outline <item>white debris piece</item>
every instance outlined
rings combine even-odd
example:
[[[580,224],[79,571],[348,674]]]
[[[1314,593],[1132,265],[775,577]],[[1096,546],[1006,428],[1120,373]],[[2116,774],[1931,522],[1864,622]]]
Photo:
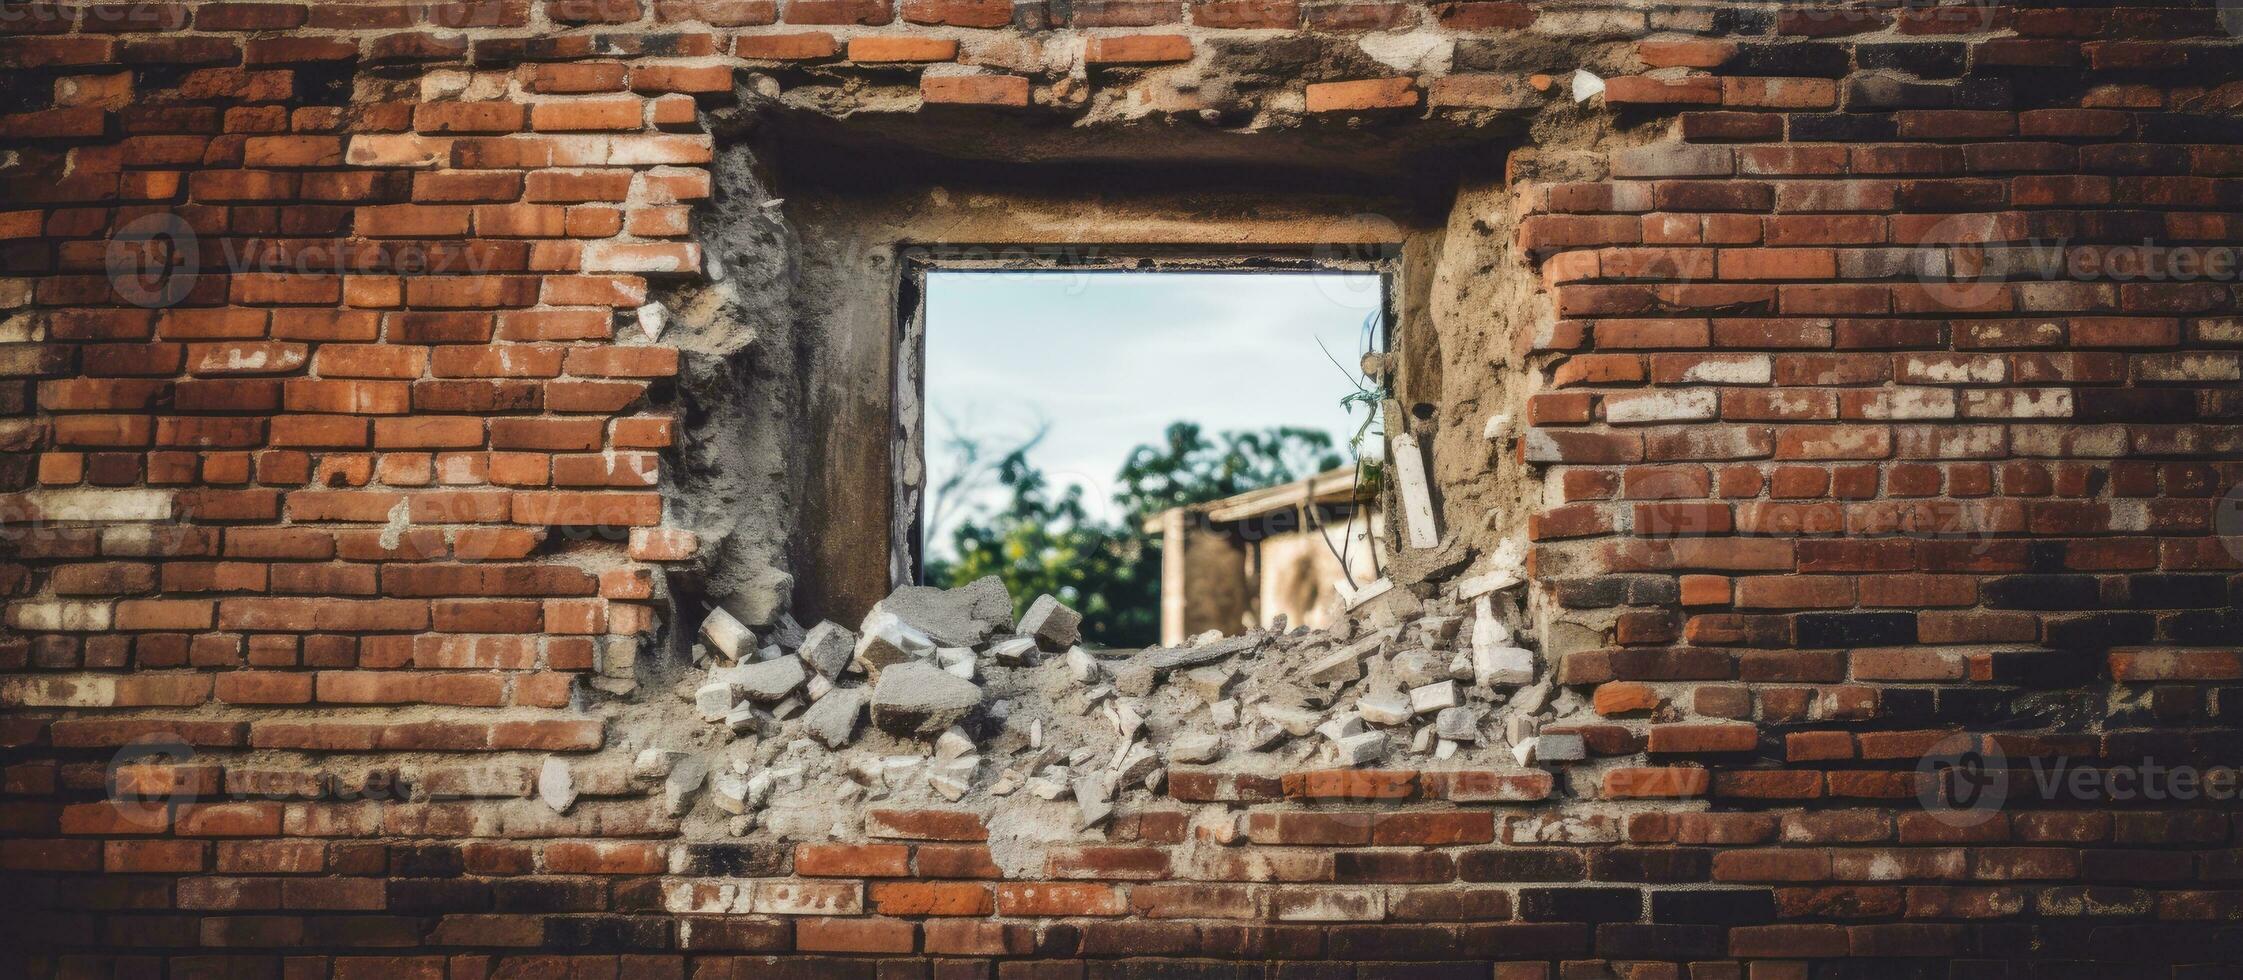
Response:
[[[1410,719],[1413,713],[1410,702],[1396,694],[1382,694],[1376,696],[1360,698],[1356,707],[1362,721],[1373,724],[1390,726],[1402,724]]]
[[[1332,718],[1316,728],[1315,732],[1334,742],[1348,738],[1366,731],[1365,718],[1358,711],[1343,713]]]
[[[897,664],[926,659],[934,654],[935,645],[932,639],[891,612],[876,609],[865,621],[854,652],[855,665],[876,678],[883,668]]]
[[[569,764],[559,756],[547,756],[541,768],[538,783],[538,790],[541,800],[557,813],[566,813],[578,797]]]
[[[1297,737],[1306,736],[1317,731],[1322,719],[1318,713],[1304,708],[1267,703],[1256,706],[1256,710],[1263,719],[1281,729],[1284,733]]]
[[[976,742],[962,729],[954,725],[937,738],[935,745],[935,757],[939,760],[951,760],[976,753]]]
[[[648,340],[659,340],[666,326],[669,311],[659,302],[651,302],[638,307],[636,311],[638,325]]]
[[[1414,434],[1399,431],[1390,437],[1389,444],[1393,472],[1398,486],[1407,544],[1411,549],[1429,549],[1438,547],[1440,538],[1437,516],[1432,505],[1423,452]]]
[[[1032,637],[1015,637],[994,643],[989,649],[989,653],[997,663],[1007,666],[1023,666],[1033,664],[1038,650],[1036,642]]]
[[[937,664],[948,673],[966,680],[971,681],[975,679],[976,662],[974,652],[968,648],[945,647],[937,649],[935,655]]]
[[[657,748],[648,748],[642,750],[635,756],[631,771],[633,777],[641,779],[659,779],[667,776],[680,754],[667,751]]]
[[[1511,751],[1518,764],[1522,766],[1531,765],[1536,757],[1537,738],[1527,738],[1513,744]]]
[[[729,814],[738,815],[746,814],[752,809],[749,803],[749,781],[738,773],[719,773],[710,780],[712,797],[719,809]]]
[[[1460,581],[1458,587],[1458,598],[1468,600],[1475,600],[1522,584],[1524,580],[1517,570],[1505,568],[1485,574],[1466,578]]]
[[[1069,648],[1066,652],[1066,663],[1071,677],[1077,684],[1086,685],[1095,684],[1103,674],[1103,670],[1096,658],[1078,646]]]
[[[1170,743],[1169,758],[1172,762],[1190,764],[1204,764],[1216,761],[1222,754],[1223,744],[1220,737],[1203,733],[1190,733],[1176,736]]]
[[[1160,755],[1141,743],[1130,743],[1121,751],[1114,766],[1115,785],[1126,786],[1142,780],[1147,774],[1160,767]]]
[[[1393,584],[1389,578],[1381,577],[1359,589],[1355,588],[1343,579],[1333,581],[1334,588],[1340,597],[1344,609],[1351,612],[1372,600],[1392,590]]]
[[[696,689],[695,700],[698,711],[707,721],[722,721],[731,710],[735,701],[734,689],[729,682],[719,680],[706,683]]]
[[[1508,704],[1514,710],[1526,715],[1539,715],[1548,704],[1554,689],[1551,680],[1546,678],[1518,691]]]
[[[738,660],[743,652],[752,649],[755,639],[752,632],[737,618],[720,606],[712,608],[702,622],[700,635],[712,650],[727,660]]]
[[[930,787],[950,802],[956,802],[964,797],[970,790],[970,784],[962,779],[930,771],[927,778]]]
[[[1217,725],[1226,728],[1235,727],[1239,719],[1239,703],[1234,699],[1224,699],[1209,706],[1210,719]]]
[[[1445,680],[1415,688],[1410,692],[1410,702],[1413,715],[1425,715],[1456,707],[1461,704],[1461,694],[1455,682]]]
[[[1522,685],[1534,681],[1534,656],[1532,651],[1507,645],[1511,635],[1495,616],[1490,599],[1483,597],[1475,602],[1475,619],[1472,636],[1475,683],[1483,688],[1501,685]]]

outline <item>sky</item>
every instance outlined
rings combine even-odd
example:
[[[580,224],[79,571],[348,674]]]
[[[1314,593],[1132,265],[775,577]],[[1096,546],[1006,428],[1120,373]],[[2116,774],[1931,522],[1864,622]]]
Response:
[[[1292,425],[1326,430],[1342,450],[1355,425],[1339,402],[1353,387],[1331,358],[1353,369],[1361,352],[1364,320],[1380,306],[1378,277],[1372,274],[1107,272],[1049,271],[985,273],[931,272],[926,301],[926,396],[929,487],[939,487],[955,468],[945,443],[959,430],[994,446],[1012,446],[1045,422],[1049,433],[1029,458],[1058,486],[1082,485],[1095,515],[1112,520],[1114,476],[1132,448],[1157,441],[1170,421],[1198,420],[1208,432]],[[930,528],[930,553],[947,555],[950,527]],[[994,505],[1003,495],[985,491],[979,502]]]

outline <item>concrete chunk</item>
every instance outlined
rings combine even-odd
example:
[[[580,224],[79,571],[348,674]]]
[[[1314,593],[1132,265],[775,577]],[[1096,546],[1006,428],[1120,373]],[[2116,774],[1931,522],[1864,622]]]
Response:
[[[934,641],[923,632],[889,612],[876,608],[866,619],[854,652],[855,665],[876,678],[887,666],[930,658],[936,649]]]
[[[1413,714],[1410,702],[1397,695],[1380,695],[1360,699],[1357,704],[1357,710],[1365,722],[1381,725],[1399,725],[1409,720]]]
[[[806,733],[828,749],[840,749],[852,741],[864,707],[864,693],[862,688],[834,689],[813,704],[803,716],[802,721]]]
[[[783,700],[803,685],[808,679],[808,672],[798,657],[786,656],[741,667],[730,673],[729,681],[743,698],[759,704],[772,704]]]
[[[696,707],[706,721],[721,721],[730,712],[737,698],[732,685],[727,680],[717,679],[705,683],[696,689],[695,696]]]
[[[929,662],[897,663],[882,672],[872,694],[871,712],[874,725],[883,731],[902,737],[926,738],[938,735],[967,716],[981,703],[982,691],[975,683],[956,677]]]
[[[1001,579],[991,574],[955,589],[910,585],[900,587],[874,606],[874,615],[886,613],[914,627],[940,645],[970,647],[984,642],[994,633],[1011,628],[1012,599]]]
[[[700,635],[711,649],[728,660],[738,660],[746,652],[753,649],[755,639],[751,631],[736,617],[720,606],[711,609],[701,625]]]
[[[1364,732],[1341,739],[1334,743],[1338,759],[1343,765],[1352,766],[1368,765],[1385,758],[1391,749],[1387,736],[1381,732]]]
[[[1204,764],[1216,761],[1222,755],[1223,743],[1218,736],[1194,733],[1179,735],[1170,743],[1169,761],[1187,764]]]
[[[1022,634],[1034,638],[1040,648],[1048,652],[1061,652],[1080,641],[1080,614],[1064,605],[1051,595],[1040,595],[1028,608],[1020,620],[1018,631]]]
[[[672,816],[682,816],[690,810],[694,795],[701,789],[709,774],[709,765],[701,756],[687,755],[677,759],[664,779],[663,793],[666,812]]]
[[[1444,680],[1413,689],[1410,694],[1411,709],[1415,715],[1429,714],[1456,707],[1461,703],[1461,693],[1454,682]]]
[[[830,679],[839,677],[850,665],[857,641],[855,635],[845,628],[829,621],[821,621],[804,636],[798,654],[804,664],[821,676]]]
[[[1035,640],[1030,637],[1014,637],[996,643],[989,648],[989,653],[998,664],[1008,666],[1025,666],[1035,663],[1038,648]]]

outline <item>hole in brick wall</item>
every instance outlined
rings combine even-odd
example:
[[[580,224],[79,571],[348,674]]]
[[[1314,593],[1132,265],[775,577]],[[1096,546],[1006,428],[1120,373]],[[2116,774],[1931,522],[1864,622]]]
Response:
[[[647,705],[636,746],[676,740],[715,748],[733,763],[709,784],[721,803],[691,812],[688,834],[815,832],[867,802],[958,804],[989,812],[992,849],[1001,867],[1034,874],[1037,847],[1099,825],[1128,800],[1162,792],[1169,772],[1272,773],[1337,765],[1472,768],[1496,780],[1469,791],[1530,800],[1550,792],[1551,774],[1528,766],[1539,725],[1584,709],[1535,656],[1518,525],[1541,486],[1512,463],[1500,417],[1524,404],[1509,334],[1530,321],[1531,292],[1477,276],[1508,261],[1504,194],[1500,159],[1481,134],[1386,139],[1369,133],[1075,132],[993,117],[866,115],[843,126],[811,113],[720,121],[714,193],[694,226],[719,280],[656,291],[663,341],[682,348],[680,466],[664,468],[670,520],[697,532],[703,552],[671,577],[675,653],[657,679],[681,699]],[[922,522],[923,456],[947,434],[919,400],[939,397],[940,338],[942,277],[995,270],[1028,281],[1047,275],[1349,271],[1381,279],[1379,364],[1365,368],[1357,314],[1345,349],[1314,352],[1307,384],[1368,375],[1379,428],[1410,443],[1382,460],[1377,500],[1385,542],[1374,577],[1344,595],[1333,624],[1191,641],[1099,644],[1100,626],[1048,590],[942,573]],[[1551,760],[1578,757],[1582,736],[1559,729],[1546,740]],[[1444,527],[1441,508],[1470,518]]]

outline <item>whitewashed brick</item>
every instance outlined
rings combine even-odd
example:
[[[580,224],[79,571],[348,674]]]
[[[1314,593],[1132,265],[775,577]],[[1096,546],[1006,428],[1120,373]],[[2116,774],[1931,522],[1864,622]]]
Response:
[[[1718,393],[1709,390],[1689,389],[1685,390],[1659,390],[1605,395],[1603,401],[1606,422],[1615,425],[1638,424],[1693,420],[1709,420],[1718,416]]]

